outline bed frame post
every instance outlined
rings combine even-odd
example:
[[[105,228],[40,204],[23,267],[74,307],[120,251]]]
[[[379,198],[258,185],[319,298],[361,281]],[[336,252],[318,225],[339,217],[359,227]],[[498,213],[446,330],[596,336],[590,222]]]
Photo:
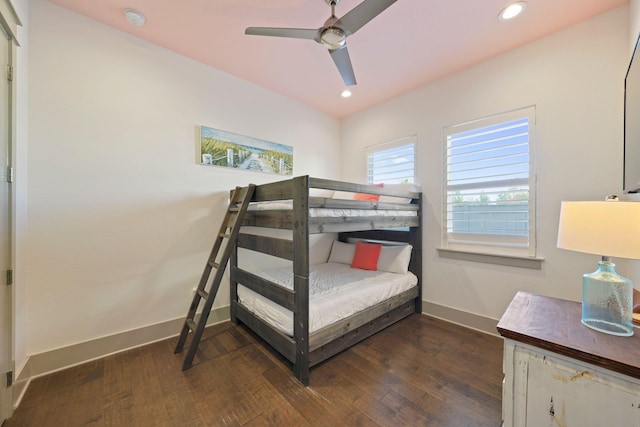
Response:
[[[295,377],[306,387],[309,383],[309,208],[309,176],[293,178],[293,216],[295,220],[293,227],[293,250],[295,255],[293,263],[294,290],[295,294],[294,299],[295,303],[294,318],[294,339],[296,343],[296,357],[293,369]]]
[[[410,227],[409,231],[410,235],[409,242],[413,247],[411,261],[408,269],[418,277],[418,295],[415,301],[415,313],[422,314],[422,288],[423,284],[422,265],[422,232],[421,227]],[[422,193],[419,198],[412,201],[418,205],[418,212],[419,224],[422,224]]]

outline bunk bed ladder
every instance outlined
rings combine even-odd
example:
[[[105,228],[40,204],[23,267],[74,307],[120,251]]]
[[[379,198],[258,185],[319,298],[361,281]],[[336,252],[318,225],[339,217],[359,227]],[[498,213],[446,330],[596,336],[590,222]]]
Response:
[[[183,363],[182,370],[190,369],[197,349],[226,267],[234,248],[238,233],[243,221],[248,206],[253,196],[255,188],[255,184],[250,184],[246,187],[237,187],[232,195],[229,207],[225,216],[206,264],[185,320],[174,354],[179,353],[183,350],[189,332],[193,331],[193,336]],[[211,273],[215,269],[216,271],[208,291],[206,289]],[[201,314],[196,316],[201,300],[205,300]],[[226,243],[219,258],[218,255],[226,239]]]

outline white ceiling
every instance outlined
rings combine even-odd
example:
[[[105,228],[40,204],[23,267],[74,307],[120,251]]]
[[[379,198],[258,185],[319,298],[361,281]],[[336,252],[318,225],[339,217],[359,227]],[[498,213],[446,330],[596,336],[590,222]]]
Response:
[[[529,0],[524,14],[509,22],[500,22],[496,16],[510,0],[399,0],[346,40],[358,85],[352,87],[353,96],[345,100],[339,96],[345,85],[325,47],[312,41],[275,37],[249,36],[244,34],[245,27],[319,28],[330,15],[330,7],[322,0],[113,0],[105,1],[69,0],[49,0],[54,3],[121,30],[338,117],[343,117],[457,71],[624,4],[629,0]],[[146,25],[139,27],[129,24],[122,13],[125,8],[134,8],[146,15]],[[341,0],[336,8],[336,16],[341,17],[363,0]]]

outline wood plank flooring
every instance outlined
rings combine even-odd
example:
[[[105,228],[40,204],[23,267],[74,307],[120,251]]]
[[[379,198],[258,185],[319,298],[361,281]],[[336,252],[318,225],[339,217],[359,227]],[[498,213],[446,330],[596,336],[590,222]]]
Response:
[[[305,388],[293,378],[289,364],[245,328],[226,322],[206,329],[191,369],[181,372],[183,354],[173,355],[176,338],[121,353],[33,380],[15,414],[2,427],[27,426],[74,426],[97,425],[132,426],[333,426],[501,426],[502,339],[426,316],[414,314],[312,369],[309,387]]]

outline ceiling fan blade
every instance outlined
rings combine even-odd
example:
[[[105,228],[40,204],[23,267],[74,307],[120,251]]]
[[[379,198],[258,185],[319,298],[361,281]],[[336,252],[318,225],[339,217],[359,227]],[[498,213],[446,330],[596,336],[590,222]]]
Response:
[[[398,0],[365,0],[337,21],[335,25],[340,27],[348,33],[353,34],[378,15]]]
[[[346,86],[352,86],[357,84],[347,48],[346,46],[338,49],[328,50],[341,75]]]
[[[244,34],[251,35],[283,37],[315,40],[318,35],[318,29],[308,29],[286,28],[275,28],[253,27],[247,27]]]

